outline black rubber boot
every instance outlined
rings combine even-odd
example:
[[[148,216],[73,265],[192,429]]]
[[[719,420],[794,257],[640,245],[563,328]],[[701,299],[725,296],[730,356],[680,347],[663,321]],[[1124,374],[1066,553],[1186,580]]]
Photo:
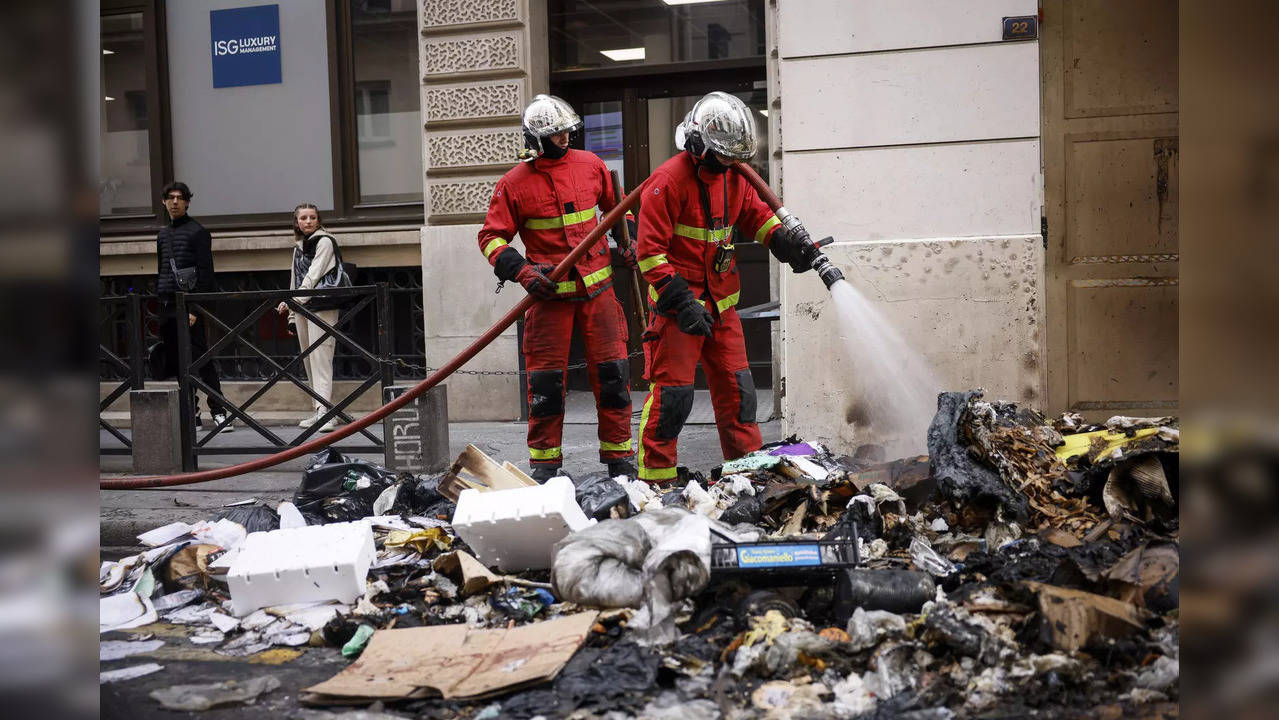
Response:
[[[543,484],[551,478],[561,474],[561,466],[536,465],[532,467],[532,471],[530,475],[538,484]]]
[[[635,465],[626,460],[621,459],[610,461],[606,463],[608,473],[610,477],[615,478],[619,476],[626,476],[632,479],[637,478],[637,470]]]

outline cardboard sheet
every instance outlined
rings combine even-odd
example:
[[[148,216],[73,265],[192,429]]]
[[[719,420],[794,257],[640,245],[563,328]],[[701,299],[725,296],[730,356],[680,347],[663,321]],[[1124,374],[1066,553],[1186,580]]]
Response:
[[[376,631],[360,658],[332,678],[306,689],[299,699],[309,703],[371,702],[376,699],[415,698],[438,694],[448,699],[479,698],[554,678],[582,644],[597,617],[597,612],[586,612],[514,628],[473,629],[461,624]]]

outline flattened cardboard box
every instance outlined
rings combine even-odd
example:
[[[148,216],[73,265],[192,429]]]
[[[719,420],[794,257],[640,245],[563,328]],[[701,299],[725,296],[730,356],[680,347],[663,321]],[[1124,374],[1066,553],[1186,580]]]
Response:
[[[599,613],[587,612],[508,629],[473,629],[461,624],[376,631],[361,657],[331,679],[305,689],[299,698],[305,703],[369,702],[378,699],[417,698],[438,694],[447,699],[478,698],[554,678],[579,648]]]

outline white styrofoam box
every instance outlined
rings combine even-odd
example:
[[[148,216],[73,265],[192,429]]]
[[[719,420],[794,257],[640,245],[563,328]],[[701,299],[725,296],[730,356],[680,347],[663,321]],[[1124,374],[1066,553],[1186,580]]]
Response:
[[[472,489],[463,490],[459,496],[452,523],[454,531],[474,550],[478,559],[486,566],[495,566],[503,572],[550,568],[553,545],[570,533],[594,524],[594,520],[588,520],[576,501],[574,484],[567,477],[555,477],[538,486],[483,492]]]
[[[226,577],[234,614],[240,618],[259,608],[313,601],[335,600],[346,603],[353,602],[364,594],[366,578],[375,553],[372,530],[368,522],[358,521],[251,533],[244,540]]]

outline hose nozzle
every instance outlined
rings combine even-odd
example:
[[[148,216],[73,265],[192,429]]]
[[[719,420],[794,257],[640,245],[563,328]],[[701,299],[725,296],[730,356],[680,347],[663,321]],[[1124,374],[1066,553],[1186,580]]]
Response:
[[[845,276],[839,268],[835,266],[825,254],[819,253],[812,263],[812,267],[817,273],[828,290],[838,281],[844,280]]]
[[[825,254],[820,252],[812,259],[811,268],[817,273],[829,291],[835,282],[846,279],[841,270],[833,264]],[[833,237],[827,237],[814,243],[815,247],[820,248],[833,242]]]

